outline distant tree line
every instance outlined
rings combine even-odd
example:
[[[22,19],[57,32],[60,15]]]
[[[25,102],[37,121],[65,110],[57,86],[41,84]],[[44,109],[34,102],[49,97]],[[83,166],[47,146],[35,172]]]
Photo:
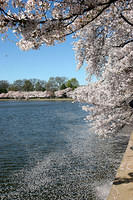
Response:
[[[8,81],[4,80],[0,80],[0,93],[7,93],[9,91],[45,91],[45,90],[54,92],[56,91],[65,89],[69,87],[73,89],[73,90],[79,86],[79,83],[77,79],[76,78],[72,78],[68,80],[66,77],[60,77],[56,76],[58,77],[50,77],[48,81],[37,79],[31,79],[15,80],[11,85]]]

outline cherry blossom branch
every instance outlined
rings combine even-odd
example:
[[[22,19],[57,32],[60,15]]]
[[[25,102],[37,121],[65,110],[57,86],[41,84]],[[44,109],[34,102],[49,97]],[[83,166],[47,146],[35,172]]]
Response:
[[[100,15],[101,15],[104,10],[108,8],[111,4],[116,2],[117,1],[119,0],[110,0],[109,2],[103,3],[99,3],[95,5],[97,6],[93,5],[89,6],[91,7],[85,8],[82,12],[78,13],[72,14],[70,16],[63,18],[60,19],[60,21],[66,21],[72,19],[76,16],[76,17],[84,14],[85,13],[95,9],[99,7],[105,6],[98,15],[95,16],[97,17],[92,18],[94,19],[89,22],[89,23],[94,20]],[[46,22],[47,21],[41,21],[38,23],[42,24]],[[56,21],[59,19],[53,19],[50,21]]]
[[[101,15],[104,11],[105,10],[111,5],[108,5],[102,9],[96,16],[89,21],[85,21],[87,22],[83,24],[78,28],[74,30],[69,33],[64,35],[64,37],[72,34],[78,31],[83,28],[87,25],[92,22]]]

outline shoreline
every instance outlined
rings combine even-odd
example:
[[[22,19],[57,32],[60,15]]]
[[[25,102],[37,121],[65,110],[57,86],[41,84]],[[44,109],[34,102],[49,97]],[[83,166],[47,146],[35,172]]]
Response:
[[[27,100],[28,99],[10,99],[6,98],[8,99],[4,98],[6,99],[0,99],[0,101],[73,101],[73,99],[69,98],[53,98],[49,99],[37,98],[31,98]]]

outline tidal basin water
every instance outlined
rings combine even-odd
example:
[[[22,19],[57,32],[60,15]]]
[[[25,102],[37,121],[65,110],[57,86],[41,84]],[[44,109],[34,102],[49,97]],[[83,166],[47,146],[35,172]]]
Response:
[[[0,104],[0,199],[3,200],[97,200],[103,200],[106,196],[122,157],[123,153],[125,150],[129,136],[123,135],[103,139],[90,132],[89,128],[89,124],[84,121],[86,113],[81,109],[81,105],[78,103],[66,102],[34,101],[1,101]]]

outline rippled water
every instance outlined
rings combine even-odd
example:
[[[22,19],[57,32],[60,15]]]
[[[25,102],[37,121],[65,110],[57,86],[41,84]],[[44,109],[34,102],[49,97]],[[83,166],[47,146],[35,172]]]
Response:
[[[88,124],[83,120],[86,114],[86,113],[81,110],[81,106],[77,103],[73,104],[70,102],[45,102],[41,101],[27,102],[23,101],[17,102],[13,101],[1,102],[0,103],[0,199],[3,200],[96,200],[105,199],[110,187],[110,184],[114,177],[115,173],[127,144],[128,136],[122,135],[115,138],[109,138],[103,139],[94,134],[89,131]]]

